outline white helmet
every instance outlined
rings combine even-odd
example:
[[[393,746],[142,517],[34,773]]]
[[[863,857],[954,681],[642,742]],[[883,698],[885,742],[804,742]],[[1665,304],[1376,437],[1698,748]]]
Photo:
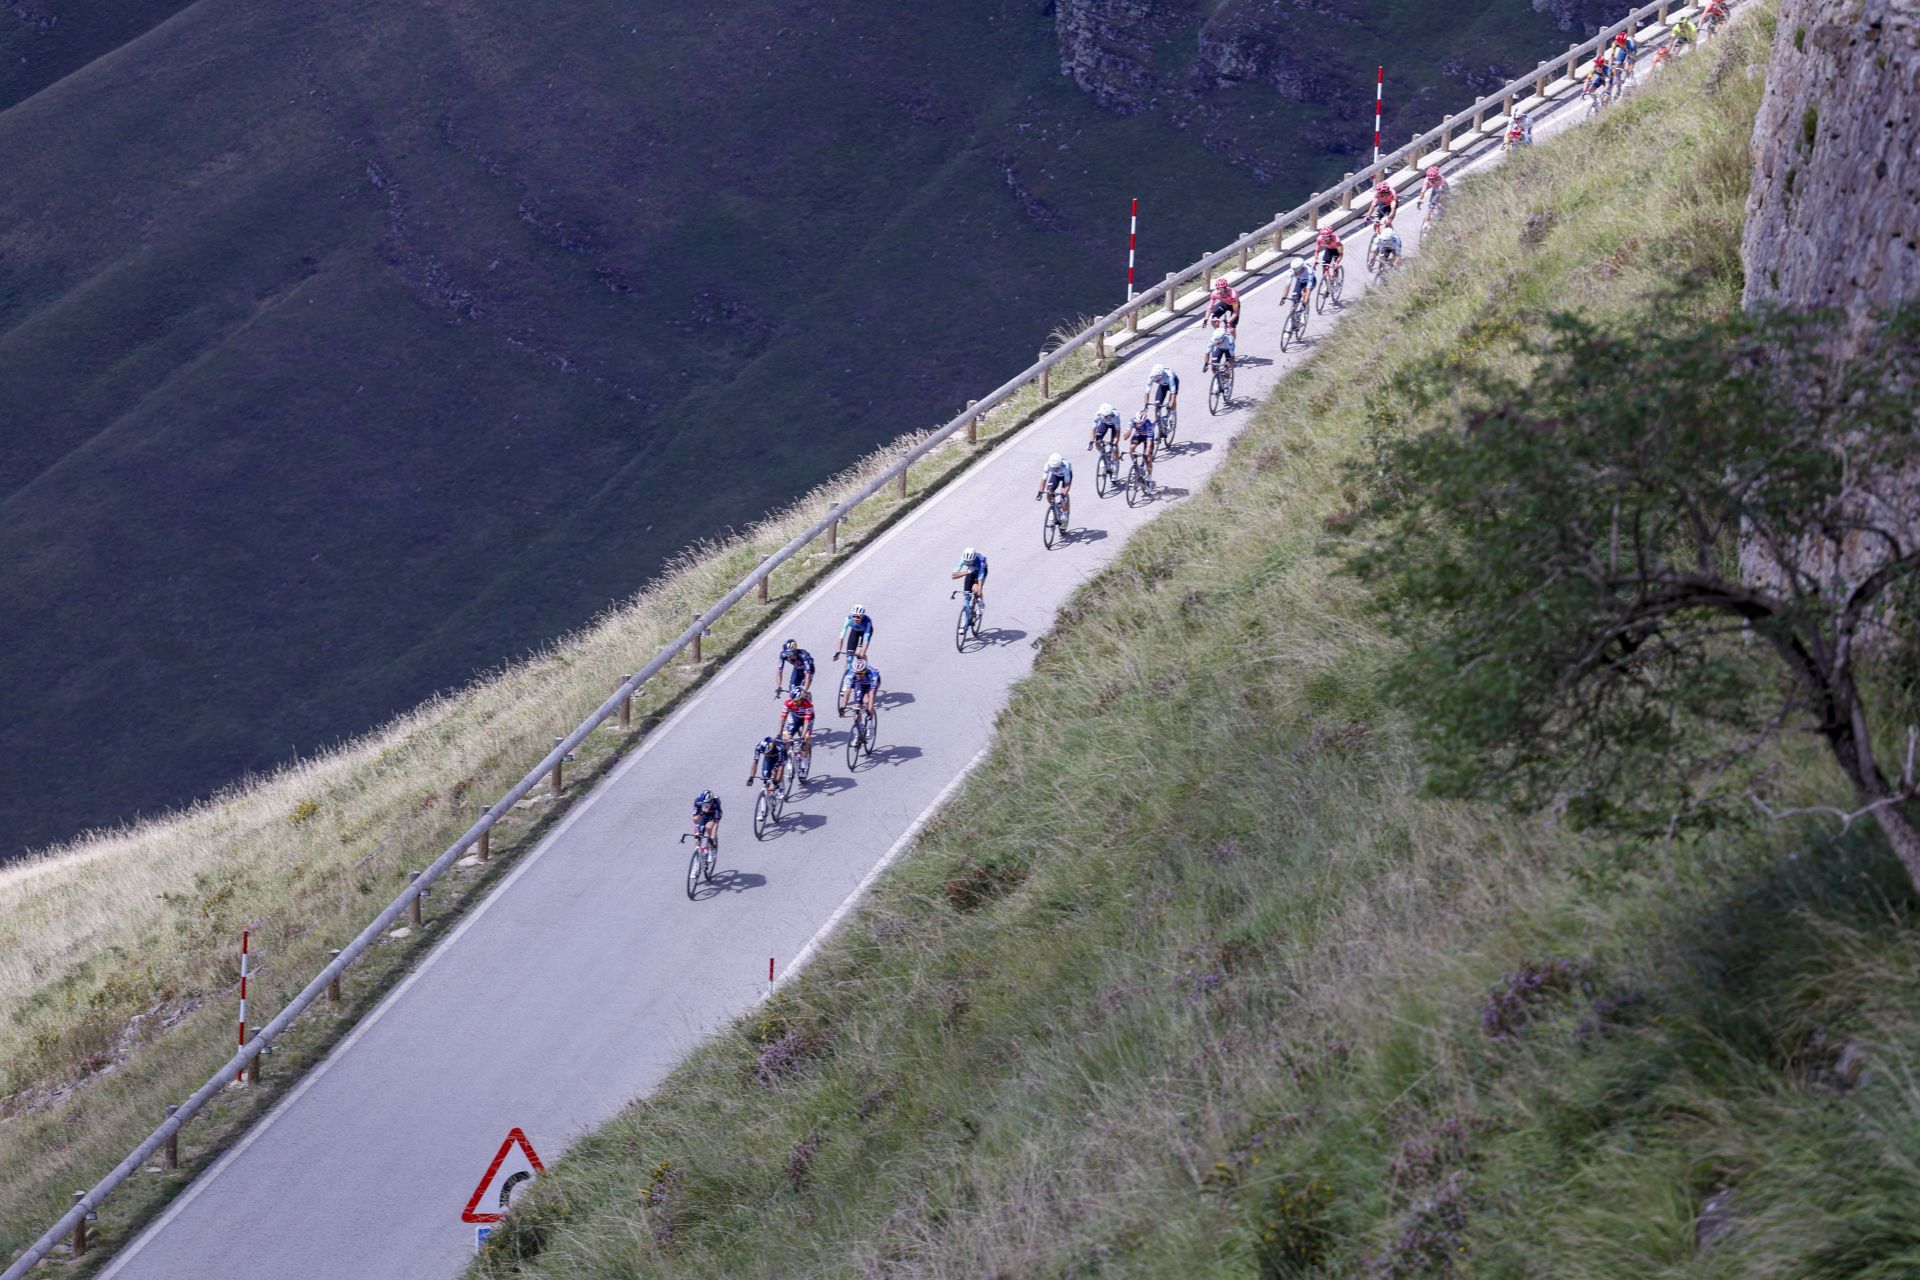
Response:
[[[1049,455],[1046,466],[1050,469],[1059,467],[1062,463],[1062,455],[1056,452]]]
[[[976,548],[969,546],[963,552],[963,559],[969,560],[976,555]]]
[[[1111,415],[1115,412],[1114,406],[1109,402],[1103,402],[1099,407],[1098,414],[1103,417]]]
[[[1157,377],[1165,372],[1165,365],[1157,363],[1151,368],[1150,377]]]

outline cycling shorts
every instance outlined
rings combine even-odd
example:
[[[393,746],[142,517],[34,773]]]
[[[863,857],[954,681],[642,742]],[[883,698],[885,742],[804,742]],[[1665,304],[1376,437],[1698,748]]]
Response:
[[[1378,255],[1382,258],[1390,259],[1396,256],[1399,250],[1397,246],[1389,244],[1384,244],[1378,247]]]
[[[1154,401],[1157,406],[1165,403],[1171,389],[1170,384],[1156,383],[1153,389]]]
[[[1062,475],[1049,473],[1046,478],[1045,491],[1050,494],[1063,484],[1068,483],[1068,477]]]
[[[1343,246],[1320,246],[1319,261],[1323,266],[1330,265],[1340,258],[1343,253]]]
[[[790,736],[799,736],[804,732],[814,719],[813,711],[801,712],[789,711],[787,715],[782,730],[783,734]]]
[[[1297,305],[1306,302],[1313,286],[1312,281],[1296,284],[1290,288],[1290,297],[1293,303]]]
[[[1370,215],[1373,219],[1377,220],[1387,217],[1392,213],[1395,202],[1376,200],[1374,204]]]
[[[1216,300],[1213,304],[1210,311],[1210,318],[1216,318],[1230,314],[1235,310],[1234,304],[1229,302]]]
[[[1151,443],[1155,440],[1155,430],[1153,424],[1149,423],[1135,428],[1130,438],[1132,442],[1136,444],[1144,442]]]
[[[981,572],[968,572],[962,582],[962,591],[970,593],[976,585],[983,584],[986,579],[986,574]]]
[[[1099,441],[1110,435],[1117,439],[1120,433],[1120,424],[1116,422],[1110,423],[1102,422],[1095,425],[1094,440]]]

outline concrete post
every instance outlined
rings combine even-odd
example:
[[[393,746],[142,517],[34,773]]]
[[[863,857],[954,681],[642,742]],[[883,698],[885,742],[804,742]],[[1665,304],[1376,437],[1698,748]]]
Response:
[[[1095,350],[1096,358],[1103,361],[1106,357],[1105,333],[1103,329],[1096,334],[1095,343]]]
[[[1243,271],[1247,270],[1251,256],[1251,245],[1243,246],[1239,254],[1238,261],[1238,268]]]
[[[631,719],[631,707],[632,695],[630,693],[623,697],[618,710],[618,729],[625,730],[630,727]],[[621,676],[621,685],[624,686],[632,677],[631,673]]]
[[[1139,309],[1135,308],[1127,313],[1127,327],[1129,332],[1134,333],[1138,333],[1139,313]]]
[[[178,1169],[178,1129],[167,1138],[164,1149],[163,1165],[168,1170]],[[178,1110],[178,1104],[171,1104],[166,1107],[165,1113],[167,1118],[174,1116]]]
[[[482,832],[475,846],[476,854],[480,861],[484,862],[490,859],[490,837],[491,827]]]
[[[765,604],[768,599],[768,582],[770,575],[760,577],[756,587],[756,594],[758,602]],[[767,555],[760,555],[759,564],[764,565],[769,558]]]
[[[970,415],[966,428],[966,442],[970,445],[977,445],[977,435],[980,417],[972,412],[977,404],[978,400],[970,399],[967,404]]]
[[[908,495],[908,474],[910,467],[903,466],[896,479],[896,495],[901,500],[905,500]]]
[[[411,924],[418,927],[422,921],[422,893],[415,893],[410,899],[408,905],[408,917]],[[417,881],[420,873],[416,871],[409,873],[409,885]]]
[[[1475,133],[1481,130],[1484,124],[1485,110],[1483,106],[1476,105],[1473,116],[1472,123],[1472,128]]]
[[[1214,268],[1211,266],[1204,268],[1201,274],[1202,289],[1210,292],[1212,287],[1214,276]]]
[[[1451,126],[1442,126],[1439,142],[1439,149],[1443,151],[1447,150],[1450,146],[1453,132]]]
[[[1669,5],[1666,0],[1661,0],[1657,12],[1657,19],[1658,23],[1665,25],[1667,21],[1669,9]]]
[[[329,981],[326,994],[330,1011],[337,1011],[341,999],[340,980],[337,974]],[[329,962],[337,960],[341,953],[339,949],[329,951]]]
[[[1578,59],[1575,52],[1578,48],[1577,44],[1569,45],[1569,54],[1564,75],[1569,78],[1573,76],[1576,69]]]
[[[86,1253],[88,1246],[88,1240],[86,1219],[83,1215],[74,1225],[72,1240],[72,1256],[78,1257]],[[84,1198],[84,1191],[74,1191],[72,1195],[73,1201],[77,1204]]]
[[[838,528],[844,517],[839,514],[840,503],[830,503],[830,510],[833,514],[833,518],[828,527],[828,551],[830,555],[837,554]]]
[[[1050,398],[1050,367],[1043,365],[1038,379],[1040,399],[1044,401]],[[1046,353],[1042,351],[1037,358],[1044,360]]]
[[[251,1086],[260,1083],[264,1050],[256,1054],[247,1065],[247,1081]],[[249,1044],[257,1039],[259,1032],[257,1028],[249,1032]]]

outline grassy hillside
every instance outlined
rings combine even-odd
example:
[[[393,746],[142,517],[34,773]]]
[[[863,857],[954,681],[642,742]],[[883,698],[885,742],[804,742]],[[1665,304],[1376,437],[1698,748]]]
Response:
[[[0,728],[0,769],[15,781],[0,804],[0,856],[176,801],[355,733],[584,622],[691,542],[787,502],[881,442],[938,418],[1024,363],[1061,318],[1117,299],[1125,200],[1143,197],[1142,271],[1154,277],[1285,208],[1344,164],[1305,132],[1331,115],[1248,83],[1209,94],[1203,113],[1107,114],[1062,78],[1046,7],[1006,0],[892,8],[753,0],[721,10],[586,3],[537,12],[512,4],[264,6],[217,0],[109,5],[30,0],[0,16],[0,358],[1,532],[11,623],[0,634],[10,713]],[[1561,38],[1520,0],[1480,0],[1465,17],[1409,4],[1374,13],[1302,12],[1286,28],[1293,50],[1334,75],[1394,52],[1397,110],[1422,122],[1466,98],[1452,62],[1526,64]]]
[[[474,1272],[494,1277],[677,1276],[1896,1276],[1920,1270],[1920,1091],[1920,905],[1881,846],[1736,819],[1672,842],[1578,836],[1548,821],[1423,796],[1410,726],[1377,692],[1392,649],[1377,601],[1339,568],[1364,515],[1369,440],[1417,428],[1407,406],[1461,369],[1514,362],[1516,338],[1558,308],[1621,324],[1687,274],[1702,313],[1737,305],[1739,223],[1767,21],[1758,14],[1593,126],[1460,190],[1446,232],[1273,396],[1210,487],[1145,531],[1076,600],[1002,720],[996,752],[810,971],[543,1177]],[[1801,798],[1832,797],[1841,785],[1814,754],[1791,749],[1746,763]]]

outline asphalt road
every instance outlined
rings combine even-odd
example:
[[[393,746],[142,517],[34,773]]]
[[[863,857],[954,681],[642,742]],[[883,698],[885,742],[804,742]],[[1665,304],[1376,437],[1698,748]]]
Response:
[[[858,554],[622,762],[317,1068],[101,1273],[130,1280],[417,1280],[456,1276],[474,1253],[474,1230],[460,1213],[509,1129],[518,1125],[548,1161],[660,1081],[691,1047],[763,997],[770,957],[784,970],[911,833],[989,743],[995,717],[1073,588],[1112,560],[1133,530],[1204,484],[1259,398],[1333,330],[1333,314],[1313,316],[1306,346],[1280,354],[1281,289],[1269,281],[1249,291],[1240,332],[1239,405],[1210,418],[1199,368],[1206,339],[1191,319],[1136,344],[1116,370],[1061,403]],[[865,603],[877,620],[873,659],[886,684],[876,757],[851,775],[844,764],[842,725],[827,708],[814,781],[764,843],[751,835],[751,745],[776,727],[775,652],[788,635],[826,659],[848,607]],[[1167,361],[1184,379],[1178,445],[1159,464],[1160,497],[1131,510],[1119,495],[1096,498],[1085,441],[1095,406],[1108,399],[1124,411],[1139,404],[1149,366]],[[719,788],[727,806],[716,887],[696,902],[683,891],[687,852],[678,842],[694,793]],[[950,570],[968,544],[991,557],[987,642],[964,655],[954,649]],[[1034,492],[1045,456],[1057,448],[1077,467],[1070,537],[1044,550]],[[1364,293],[1364,234],[1351,245],[1346,301]],[[1410,206],[1400,225],[1411,249],[1419,243],[1418,215]],[[1541,124],[1537,137],[1578,116],[1577,109]],[[838,673],[824,669],[816,683],[829,693]]]

